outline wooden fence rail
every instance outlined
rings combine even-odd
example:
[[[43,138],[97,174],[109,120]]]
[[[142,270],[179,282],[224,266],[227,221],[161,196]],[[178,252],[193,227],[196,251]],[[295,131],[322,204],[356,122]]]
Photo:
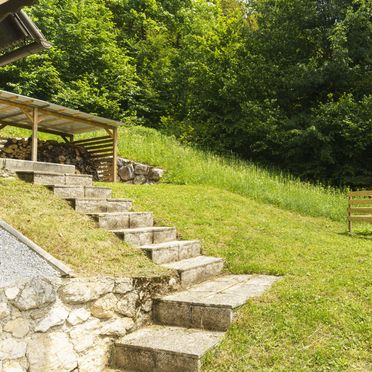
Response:
[[[372,190],[365,190],[363,191],[356,191],[348,193],[348,229],[349,233],[352,233],[352,222],[372,222]]]

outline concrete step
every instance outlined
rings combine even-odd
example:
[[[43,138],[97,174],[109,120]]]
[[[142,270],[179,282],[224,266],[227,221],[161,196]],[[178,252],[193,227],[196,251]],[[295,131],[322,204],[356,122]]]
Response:
[[[121,212],[128,212],[132,207],[132,201],[129,199],[109,199],[85,198],[83,199],[77,198],[75,199],[71,199],[69,200],[73,208],[78,212],[88,214],[110,213]]]
[[[199,256],[190,258],[175,262],[171,263],[163,264],[161,266],[177,271],[179,275],[182,287],[187,287],[192,285],[206,280],[216,276],[220,274],[223,270],[224,262],[222,258],[211,257],[207,256]]]
[[[111,359],[113,367],[128,370],[146,372],[196,372],[200,371],[201,365],[200,359],[206,352],[217,344],[223,335],[223,333],[210,331],[180,328],[176,327],[150,326],[134,332],[126,336],[115,343]]]
[[[180,292],[165,296],[155,300],[153,307],[153,317],[155,322],[165,325],[178,326],[189,328],[196,328],[220,331],[225,331],[231,324],[233,317],[233,310],[238,307],[246,303],[248,299],[260,296],[274,284],[279,278],[275,276],[257,275],[227,275],[194,286],[185,291]]]
[[[0,158],[0,169],[4,169],[8,170],[12,172],[23,171],[48,172],[53,172],[65,174],[75,174],[75,166],[71,165],[52,163],[23,160],[16,159]]]
[[[188,241],[181,241],[172,241],[156,244],[144,245],[140,247],[147,255],[152,261],[158,264],[168,263],[177,261],[193,257],[199,256],[201,252],[201,246],[200,242],[196,240]]]
[[[23,171],[17,171],[17,176],[21,179],[27,182],[49,186],[56,185],[62,185],[85,186],[92,186],[93,183],[91,175],[73,174],[64,174],[53,172],[45,172]]]
[[[99,223],[99,227],[109,230],[128,229],[132,228],[153,227],[153,214],[149,212],[116,212],[114,213],[106,213],[94,214],[90,215]]]
[[[152,244],[156,244],[164,242],[176,240],[176,228],[172,227],[148,227],[146,228],[139,228],[116,230],[111,230],[116,234],[122,239],[129,244],[136,246],[140,246]]]
[[[111,198],[112,194],[112,189],[108,187],[83,186],[57,185],[52,186],[54,194],[64,199],[76,199],[87,198],[106,199]]]

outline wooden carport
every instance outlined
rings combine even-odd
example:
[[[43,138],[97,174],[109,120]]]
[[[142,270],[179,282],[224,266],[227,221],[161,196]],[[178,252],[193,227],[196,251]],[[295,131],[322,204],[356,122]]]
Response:
[[[116,166],[117,162],[118,128],[124,124],[113,120],[103,118],[68,108],[44,101],[0,90],[0,130],[7,126],[10,126],[32,130],[32,144],[31,161],[37,161],[38,138],[38,132],[43,132],[61,136],[65,142],[71,142],[77,145],[85,147],[96,163],[101,180],[108,180],[116,182],[117,178]],[[100,129],[104,129],[108,135],[75,141],[74,140],[74,135],[95,131]]]

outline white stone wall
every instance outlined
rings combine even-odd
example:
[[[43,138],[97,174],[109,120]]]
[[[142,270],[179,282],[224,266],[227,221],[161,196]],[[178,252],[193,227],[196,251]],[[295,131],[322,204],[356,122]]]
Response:
[[[22,281],[5,288],[0,288],[0,372],[29,372],[100,371],[107,367],[113,342],[118,338],[149,322],[151,318],[152,298],[169,290],[177,285],[175,279],[163,278],[140,279],[100,277],[94,278],[54,279],[54,281],[44,278],[35,278],[28,281]]]

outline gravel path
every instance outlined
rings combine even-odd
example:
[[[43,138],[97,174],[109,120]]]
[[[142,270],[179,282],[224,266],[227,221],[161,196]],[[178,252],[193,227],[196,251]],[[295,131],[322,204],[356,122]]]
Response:
[[[4,286],[21,278],[29,278],[37,276],[50,277],[56,277],[60,276],[59,272],[57,271],[38,255],[24,244],[18,240],[12,235],[6,231],[0,228],[0,287]]]

